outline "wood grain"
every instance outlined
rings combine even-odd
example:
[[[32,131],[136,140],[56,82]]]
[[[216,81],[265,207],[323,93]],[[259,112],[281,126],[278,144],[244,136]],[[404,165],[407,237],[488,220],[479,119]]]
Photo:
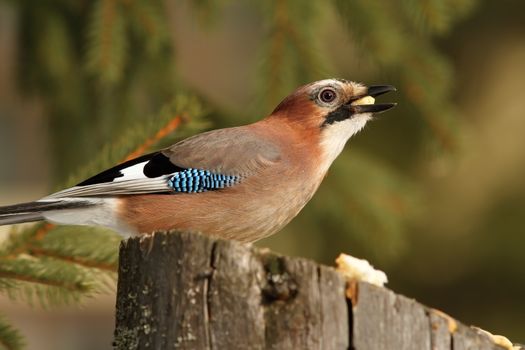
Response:
[[[119,350],[142,349],[302,349],[337,350],[341,349],[368,350],[502,350],[485,335],[413,300],[397,294],[387,289],[363,283],[356,283],[352,301],[345,298],[346,282],[333,268],[319,265],[306,259],[286,257],[236,242],[219,240],[195,234],[171,232],[130,239],[121,243],[117,294],[114,348]]]

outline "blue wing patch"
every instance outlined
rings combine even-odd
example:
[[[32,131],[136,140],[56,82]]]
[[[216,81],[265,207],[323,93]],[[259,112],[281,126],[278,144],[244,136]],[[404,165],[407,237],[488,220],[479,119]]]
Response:
[[[168,186],[176,192],[189,193],[195,193],[204,192],[210,190],[215,190],[233,186],[240,181],[240,177],[229,175],[216,174],[207,170],[188,168],[173,175],[168,181]]]

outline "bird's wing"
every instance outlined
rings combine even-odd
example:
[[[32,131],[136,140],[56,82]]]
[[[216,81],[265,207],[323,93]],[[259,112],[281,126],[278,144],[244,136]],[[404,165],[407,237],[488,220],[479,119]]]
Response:
[[[123,163],[94,176],[82,182],[75,186],[53,194],[44,199],[52,199],[68,197],[108,196],[153,193],[193,193],[214,190],[235,185],[264,167],[272,164],[280,159],[280,151],[274,144],[243,127],[238,127],[211,131],[191,137],[161,151],[149,154]]]
[[[278,146],[254,132],[248,126],[215,130],[194,136],[184,140],[162,151],[162,153],[168,157],[172,163],[184,168],[199,168],[226,175],[246,177],[256,172],[261,168],[273,164],[281,158],[281,152]]]

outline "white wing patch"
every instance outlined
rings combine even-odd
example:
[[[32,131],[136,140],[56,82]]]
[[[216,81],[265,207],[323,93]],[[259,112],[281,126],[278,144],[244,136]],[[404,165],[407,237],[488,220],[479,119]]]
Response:
[[[150,161],[148,160],[125,168],[120,170],[120,173],[124,175],[123,176],[115,178],[112,182],[118,182],[139,179],[148,179],[144,174],[144,169],[145,165]]]
[[[59,199],[77,197],[92,197],[126,195],[166,192],[173,192],[173,189],[168,185],[168,181],[176,172],[156,177],[147,177],[144,173],[144,167],[150,162],[150,158],[145,161],[117,170],[120,175],[113,178],[109,181],[80,185],[65,189],[47,196],[43,200]]]

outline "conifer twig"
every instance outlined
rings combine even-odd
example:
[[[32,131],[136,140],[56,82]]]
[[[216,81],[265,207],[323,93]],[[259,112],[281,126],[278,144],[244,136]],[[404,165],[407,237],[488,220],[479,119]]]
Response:
[[[64,283],[60,281],[56,280],[51,280],[47,278],[41,277],[32,276],[20,274],[10,271],[4,271],[0,270],[0,278],[5,278],[12,279],[20,281],[40,284],[53,287],[58,287],[66,289],[70,291],[77,292],[82,292],[87,290],[87,286],[83,285],[80,283]]]
[[[111,272],[117,272],[117,266],[113,264],[104,263],[92,261],[85,258],[76,257],[72,256],[65,256],[42,248],[29,246],[28,253],[33,256],[39,257],[42,256],[56,259],[72,263],[85,267],[90,268],[94,268]]]
[[[142,155],[153,145],[161,140],[169,134],[177,129],[182,121],[182,116],[175,116],[152,137],[147,139],[133,151],[124,158],[123,162],[127,161]]]
[[[110,27],[111,29],[116,16],[116,2],[112,0],[103,1],[102,20],[103,22],[100,41],[102,45],[101,50],[102,56],[101,54],[100,62],[101,66],[106,70],[109,65],[111,60],[109,57],[110,48],[112,43],[111,39]]]
[[[14,328],[8,323],[6,321],[3,316],[0,319],[0,348],[10,350],[17,350],[25,348],[25,343],[23,339],[18,330]]]
[[[277,97],[278,91],[278,87],[280,84],[280,73],[278,70],[282,65],[285,48],[286,35],[285,30],[287,20],[288,22],[286,8],[284,2],[278,1],[274,12],[273,23],[274,28],[270,43],[269,55],[268,59],[271,63],[270,67],[275,67],[274,69],[270,69],[270,73],[268,79],[268,85],[269,101],[273,102]]]
[[[26,253],[32,241],[39,241],[43,239],[51,229],[55,227],[55,225],[51,223],[44,223],[41,227],[34,232],[27,241],[23,244],[17,247],[8,254],[5,255],[1,258],[6,259],[13,259],[22,253]]]
[[[55,224],[50,223],[46,222],[41,228],[36,231],[33,237],[34,237],[34,240],[39,241],[41,241],[46,236],[48,232],[56,226]]]

